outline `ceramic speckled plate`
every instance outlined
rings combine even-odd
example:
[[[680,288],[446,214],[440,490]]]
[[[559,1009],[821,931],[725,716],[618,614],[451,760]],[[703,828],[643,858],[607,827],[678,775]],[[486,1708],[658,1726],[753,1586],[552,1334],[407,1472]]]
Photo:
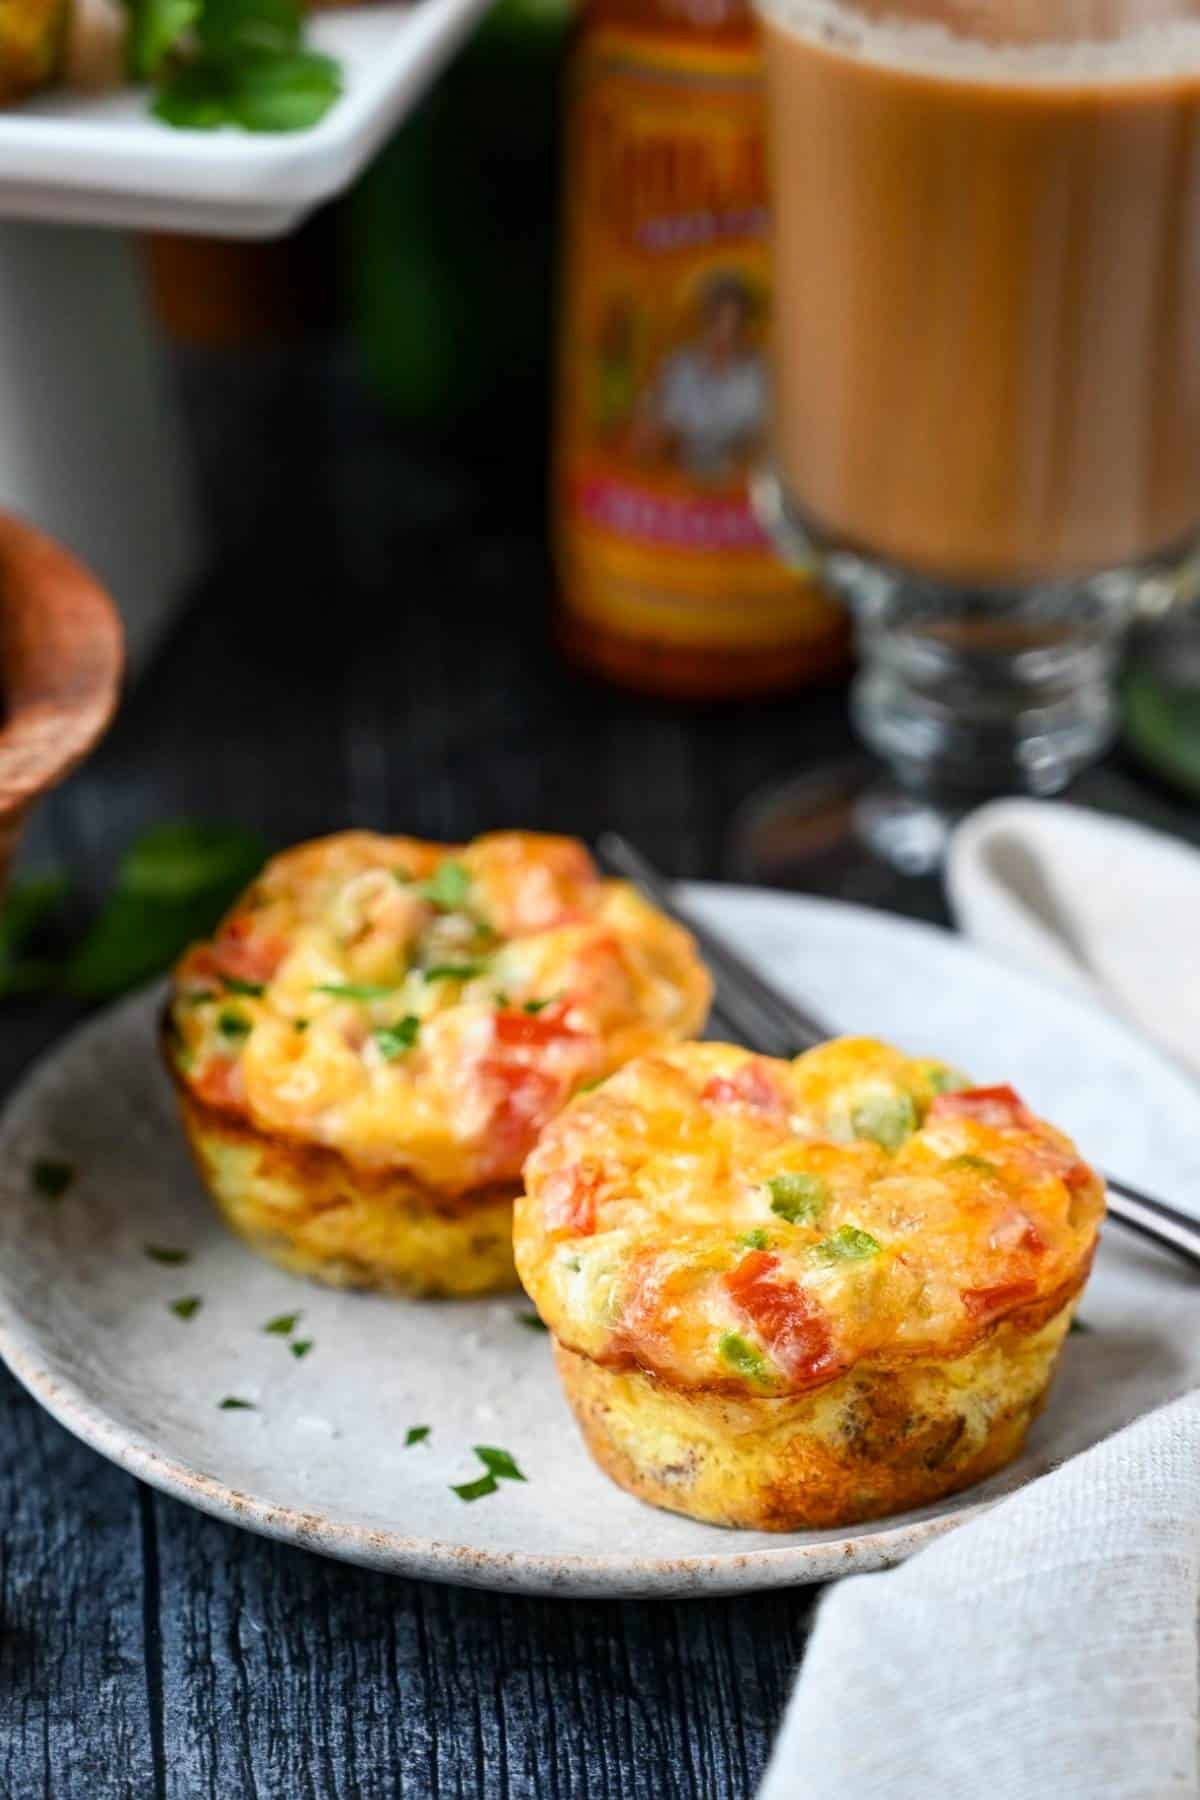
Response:
[[[211,1212],[184,1150],[153,1043],[159,993],[142,994],[89,1024],[29,1077],[0,1127],[0,1352],[23,1383],[70,1430],[134,1474],[220,1517],[347,1560],[410,1575],[527,1592],[620,1595],[712,1593],[811,1581],[894,1562],[984,1502],[1200,1380],[1197,1278],[1110,1228],[1081,1311],[1091,1329],[1068,1340],[1060,1381],[1020,1463],[959,1501],[854,1530],[780,1537],[710,1528],[645,1507],[609,1484],[587,1459],[557,1388],[547,1338],[520,1322],[521,1296],[476,1303],[408,1303],[325,1291],[273,1271],[228,1236]],[[692,898],[709,919],[842,1028],[875,1033],[965,1066],[982,1082],[1015,1078],[1030,1101],[1069,1128],[1094,1159],[1186,1206],[1200,1194],[1200,1099],[1191,1083],[1158,1053],[1090,1006],[1011,972],[943,933],[867,911],[745,890],[698,889]],[[450,1488],[479,1474],[475,1443],[506,1448],[529,1478],[468,1505]],[[76,1164],[76,1182],[56,1203],[36,1191],[29,1168],[44,1156]],[[263,1324],[297,1308],[312,1349],[301,1361]],[[182,1267],[148,1260],[145,1243],[189,1250]],[[186,1322],[168,1310],[172,1299],[200,1294],[204,1305]],[[404,1447],[411,1425],[431,1425],[427,1440]],[[255,1410],[221,1410],[226,1395],[250,1400]]]

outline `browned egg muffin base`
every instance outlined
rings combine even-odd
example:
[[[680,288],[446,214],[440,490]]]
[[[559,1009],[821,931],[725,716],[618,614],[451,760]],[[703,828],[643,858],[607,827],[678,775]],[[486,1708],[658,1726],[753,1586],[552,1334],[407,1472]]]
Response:
[[[943,1364],[920,1360],[888,1366],[865,1364],[809,1393],[778,1398],[736,1398],[710,1391],[680,1389],[637,1369],[607,1368],[554,1342],[562,1384],[591,1455],[613,1480],[643,1501],[711,1524],[778,1532],[833,1528],[926,1506],[994,1474],[1016,1457],[1045,1399],[1076,1302],[1074,1295],[1054,1313],[1007,1320],[964,1357]]]
[[[296,1144],[258,1129],[197,1100],[176,1075],[175,1086],[186,1136],[203,1181],[228,1225],[254,1249],[293,1274],[303,1275],[331,1286],[435,1297],[463,1297],[511,1290],[518,1285],[512,1258],[511,1225],[515,1183],[449,1196],[432,1191],[401,1170],[360,1170],[337,1152],[324,1147]]]

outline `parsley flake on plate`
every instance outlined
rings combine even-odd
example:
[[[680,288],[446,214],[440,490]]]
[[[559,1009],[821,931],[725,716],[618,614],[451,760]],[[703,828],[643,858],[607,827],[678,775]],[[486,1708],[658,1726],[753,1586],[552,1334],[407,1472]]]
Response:
[[[490,1475],[497,1478],[524,1482],[526,1478],[519,1469],[511,1454],[501,1448],[476,1445],[473,1450]]]
[[[430,1437],[432,1427],[426,1425],[416,1425],[408,1428],[404,1441],[404,1447],[410,1447],[425,1441]]]
[[[263,1333],[282,1336],[290,1336],[303,1313],[298,1310],[293,1312],[275,1316],[262,1326]]]
[[[143,1252],[148,1259],[166,1266],[175,1266],[185,1264],[190,1261],[191,1254],[189,1250],[149,1243],[144,1243]]]
[[[548,1332],[549,1328],[537,1313],[532,1310],[518,1310],[514,1315],[515,1320],[531,1331],[543,1333]]]
[[[168,1303],[168,1310],[175,1316],[184,1321],[191,1320],[200,1309],[203,1303],[202,1297],[193,1295],[178,1298]]]
[[[301,1360],[310,1352],[314,1344],[314,1339],[295,1339],[290,1342],[289,1348],[294,1358]]]
[[[44,1199],[54,1202],[62,1198],[75,1180],[75,1167],[62,1159],[39,1158],[31,1165],[30,1178],[34,1190]]]
[[[496,1492],[499,1485],[490,1472],[472,1481],[451,1485],[451,1490],[463,1501],[468,1503]]]
[[[255,1404],[243,1398],[235,1396],[226,1396],[219,1403],[219,1410],[257,1410]]]

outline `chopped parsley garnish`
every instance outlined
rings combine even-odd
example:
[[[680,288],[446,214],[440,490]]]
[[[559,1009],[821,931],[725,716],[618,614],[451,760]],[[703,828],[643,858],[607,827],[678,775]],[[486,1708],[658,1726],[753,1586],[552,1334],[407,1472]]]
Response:
[[[431,1427],[427,1425],[419,1425],[408,1428],[404,1441],[404,1447],[410,1447],[428,1439],[431,1433]]]
[[[852,1110],[851,1125],[855,1137],[872,1140],[889,1152],[893,1152],[916,1130],[918,1123],[917,1109],[911,1097],[906,1093],[869,1095]]]
[[[526,1478],[518,1467],[510,1453],[500,1448],[478,1445],[474,1447],[476,1455],[483,1464],[489,1475],[496,1478],[524,1482]]]
[[[1073,1334],[1077,1333],[1086,1334],[1090,1333],[1094,1329],[1089,1324],[1079,1317],[1074,1317],[1070,1324],[1069,1331]]]
[[[264,1333],[282,1336],[291,1336],[302,1314],[299,1310],[294,1312],[277,1315],[268,1321],[262,1328]]]
[[[380,1000],[390,997],[396,990],[394,986],[369,983],[345,983],[331,982],[316,985],[313,991],[337,998],[365,1002]]]
[[[248,997],[261,997],[265,990],[262,983],[222,974],[221,979],[227,992]]]
[[[223,1037],[233,1040],[239,1040],[249,1035],[252,1029],[251,1023],[242,1014],[227,1010],[219,1014],[217,1020],[217,1029]]]
[[[33,1163],[30,1172],[30,1180],[35,1191],[43,1198],[51,1202],[60,1200],[73,1183],[75,1176],[74,1166],[66,1161],[41,1157]]]
[[[869,1232],[845,1223],[815,1247],[815,1253],[828,1262],[865,1260],[880,1253],[882,1246]]]
[[[599,1077],[579,1084],[575,1090],[575,1095],[580,1095],[592,1092],[602,1086],[607,1077]]]
[[[475,1480],[458,1484],[452,1484],[451,1489],[461,1500],[468,1503],[496,1492],[499,1484],[491,1474],[485,1474]]]
[[[493,996],[493,1002],[496,1008],[503,1010],[508,1008],[511,1003],[509,995],[504,990],[497,990]]]
[[[219,1403],[219,1410],[257,1410],[255,1404],[245,1399],[235,1396],[226,1396]]]
[[[531,1310],[520,1310],[513,1315],[516,1321],[532,1331],[539,1332],[548,1332],[549,1328],[537,1313]]]
[[[143,1252],[147,1258],[157,1263],[168,1266],[178,1266],[190,1261],[191,1254],[189,1250],[147,1243],[143,1247]]]
[[[526,1014],[536,1015],[561,1000],[563,996],[559,993],[545,998],[530,1000],[525,1002],[522,1009]]]
[[[771,1196],[771,1211],[791,1224],[812,1223],[817,1219],[830,1197],[828,1186],[819,1176],[802,1172],[785,1172],[769,1179],[766,1184]]]
[[[484,973],[485,965],[480,962],[468,962],[460,964],[447,963],[434,965],[423,972],[425,982],[430,983],[440,980],[452,980],[467,981]]]
[[[462,864],[449,859],[440,864],[432,879],[421,883],[417,892],[440,911],[455,911],[462,907],[470,890],[471,880],[469,872]]]
[[[768,1378],[765,1361],[760,1353],[737,1331],[726,1331],[720,1338],[718,1348],[722,1359],[741,1375],[762,1382]]]
[[[749,1249],[764,1250],[768,1247],[768,1238],[766,1232],[761,1228],[755,1228],[737,1236],[735,1241],[738,1246]]]
[[[309,1020],[306,1018],[299,1018],[294,1021],[294,1029],[298,1032],[306,1032],[309,1026]]]
[[[190,1320],[199,1310],[203,1303],[202,1298],[195,1295],[182,1297],[170,1302],[168,1310],[177,1317],[185,1321]]]
[[[313,1348],[313,1339],[299,1339],[291,1341],[289,1348],[293,1357],[299,1360],[304,1358]]]
[[[394,1060],[412,1049],[417,1042],[420,1029],[420,1020],[416,1015],[408,1014],[394,1026],[380,1027],[373,1031],[372,1038],[385,1060]]]

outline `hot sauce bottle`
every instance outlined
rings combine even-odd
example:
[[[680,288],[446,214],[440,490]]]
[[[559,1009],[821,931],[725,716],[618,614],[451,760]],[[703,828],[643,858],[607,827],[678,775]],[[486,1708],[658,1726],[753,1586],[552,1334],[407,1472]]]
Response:
[[[745,0],[587,0],[569,78],[556,440],[553,505],[562,640],[574,659],[626,685],[697,700],[762,693],[835,672],[847,657],[848,630],[842,610],[811,578],[777,559],[750,504],[749,478],[766,453],[769,403],[766,339],[770,308],[763,100],[757,31]]]

